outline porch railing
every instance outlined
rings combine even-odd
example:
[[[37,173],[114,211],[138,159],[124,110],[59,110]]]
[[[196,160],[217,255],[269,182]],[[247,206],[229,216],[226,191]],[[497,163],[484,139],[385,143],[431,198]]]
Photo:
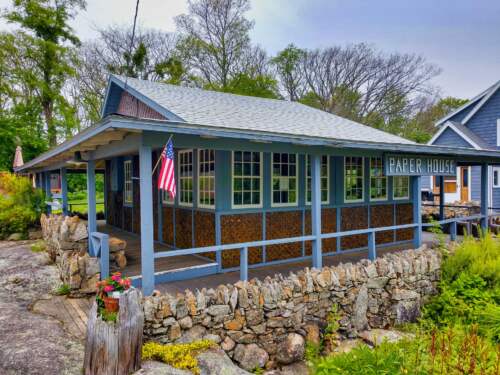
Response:
[[[90,232],[90,245],[89,252],[91,256],[98,257],[100,258],[100,266],[101,280],[109,276],[109,235],[104,233],[96,232]]]

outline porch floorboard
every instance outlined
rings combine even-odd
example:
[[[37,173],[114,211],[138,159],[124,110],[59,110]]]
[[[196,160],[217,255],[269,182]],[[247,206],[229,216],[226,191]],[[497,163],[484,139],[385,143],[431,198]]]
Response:
[[[121,270],[122,274],[128,277],[138,276],[141,275],[141,259],[140,236],[136,234],[130,233],[115,227],[108,225],[103,221],[99,221],[97,230],[102,233],[106,233],[111,237],[115,237],[127,241],[127,246],[125,250],[125,254],[127,259],[127,264],[125,268]],[[155,272],[159,272],[214,263],[213,261],[207,260],[198,256],[192,255],[187,255],[183,256],[155,259]],[[154,247],[155,252],[173,250],[170,246],[155,242]],[[111,269],[112,272],[119,269]]]

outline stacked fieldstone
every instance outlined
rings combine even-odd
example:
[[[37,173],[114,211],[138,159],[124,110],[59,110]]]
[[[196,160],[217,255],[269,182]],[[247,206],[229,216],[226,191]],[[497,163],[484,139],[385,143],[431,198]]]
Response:
[[[41,223],[43,237],[47,245],[47,250],[57,265],[60,271],[62,281],[70,287],[73,295],[95,293],[96,289],[96,284],[99,280],[100,272],[99,259],[95,257],[90,257],[87,251],[88,247],[88,235],[86,222],[76,216],[48,215],[42,214]]]
[[[474,201],[468,202],[463,202],[455,201],[457,202],[447,203],[444,212],[446,219],[465,216],[476,215],[480,213],[480,209],[479,202]],[[429,222],[432,220],[439,220],[439,206],[434,206],[426,205],[425,203],[434,203],[432,202],[424,202],[422,206],[422,218],[424,222]],[[457,207],[449,207],[451,206],[459,206]]]
[[[419,316],[421,307],[426,298],[436,292],[436,285],[439,279],[441,259],[438,251],[423,248],[418,250],[410,250],[385,256],[374,261],[363,260],[356,264],[349,263],[317,270],[304,269],[296,274],[292,273],[287,277],[280,275],[260,281],[255,279],[249,282],[239,282],[233,285],[221,285],[215,289],[204,289],[193,292],[188,290],[176,296],[156,294],[144,300],[146,338],[164,342],[184,342],[204,338],[215,340],[241,367],[250,370],[259,367],[273,368],[279,364],[287,364],[300,360],[304,353],[304,338],[325,325],[328,314],[335,305],[341,317],[341,331],[348,337],[356,336],[360,331],[373,328],[383,328],[399,323],[413,321]]]

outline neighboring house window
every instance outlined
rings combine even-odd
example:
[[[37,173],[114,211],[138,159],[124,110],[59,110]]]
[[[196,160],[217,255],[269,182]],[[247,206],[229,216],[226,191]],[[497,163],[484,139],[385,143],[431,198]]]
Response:
[[[379,200],[387,200],[387,178],[384,174],[383,167],[383,161],[381,157],[371,157],[370,160],[370,200],[374,201]]]
[[[393,179],[393,199],[408,199],[409,197],[409,176],[394,176]]]
[[[186,206],[192,206],[193,200],[193,150],[183,150],[178,152],[179,168],[178,166],[179,174],[179,204]]]
[[[233,151],[232,174],[233,178],[232,185],[232,202],[233,206],[238,208],[253,207],[262,207],[262,153],[258,152],[242,151]]]
[[[363,181],[364,177],[363,157],[345,157],[344,162],[344,184],[345,196],[344,198],[345,202],[356,202],[363,201],[364,185]]]
[[[321,177],[320,181],[321,189],[321,202],[325,204],[329,204],[329,158],[326,154],[321,157]],[[312,191],[312,182],[311,163],[311,159],[310,155],[306,155],[306,182],[307,186],[306,193],[306,203],[309,204],[311,203]]]
[[[124,161],[124,203],[130,206],[133,202],[133,192],[132,171],[132,162],[131,160],[128,160]]]
[[[272,153],[272,206],[290,206],[297,205],[298,201],[298,191],[297,176],[298,178],[297,158],[297,154],[281,153]]]
[[[495,188],[499,188],[500,186],[500,167],[494,167],[493,170],[493,187]]]
[[[215,208],[215,150],[203,149],[198,151],[198,203],[200,207],[211,208]]]

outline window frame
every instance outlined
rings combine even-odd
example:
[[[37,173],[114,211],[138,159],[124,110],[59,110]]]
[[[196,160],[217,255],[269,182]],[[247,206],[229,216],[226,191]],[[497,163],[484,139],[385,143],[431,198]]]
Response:
[[[263,152],[255,151],[235,150],[231,150],[231,164],[230,168],[231,172],[231,209],[244,209],[263,208],[263,169],[264,163],[263,156]],[[259,153],[259,198],[260,204],[235,204],[234,199],[234,182],[235,178],[234,171],[234,152],[246,152]],[[244,178],[244,175],[240,176]]]
[[[383,175],[384,171],[384,158],[382,157],[370,157],[369,160],[369,198],[370,202],[374,202],[387,201],[389,196],[388,191],[388,176]],[[372,178],[379,179],[385,179],[385,197],[376,198],[372,198],[371,193],[371,186]],[[371,163],[373,159],[380,159],[381,163],[381,167],[382,175],[380,176],[372,176],[372,168]]]
[[[177,159],[178,159],[177,169],[178,171],[178,205],[185,207],[193,207],[194,201],[194,190],[195,192],[194,177],[195,166],[194,159],[194,154],[193,149],[184,149],[178,151]],[[191,161],[191,177],[190,175],[191,181],[192,190],[191,188],[192,198],[192,202],[182,202],[182,179],[187,179],[187,177],[182,177],[181,172],[181,163],[182,159],[181,154],[187,154],[192,153]]]
[[[492,188],[500,188],[500,167],[493,167],[492,170]],[[497,173],[497,184],[495,184],[495,180],[494,176],[496,171]],[[470,184],[469,185],[470,187]]]
[[[393,176],[392,183],[392,199],[395,200],[406,200],[410,199],[410,176]],[[395,186],[395,182],[396,178],[400,178],[401,177],[405,177],[408,179],[407,182],[407,190],[408,192],[406,196],[402,197],[396,197],[395,194],[396,191]]]
[[[270,157],[271,155],[270,166],[270,179],[271,177],[270,186],[270,201],[271,207],[297,207],[299,203],[299,170],[300,166],[299,159],[299,154],[295,153],[281,152],[271,152]],[[291,203],[290,202],[286,203],[274,203],[273,198],[274,193],[273,186],[273,178],[274,180],[273,172],[274,154],[282,154],[295,155],[295,161],[296,171],[295,175],[296,187],[296,197],[295,202]],[[293,176],[287,176],[286,178],[291,179],[289,178]],[[289,161],[287,165],[290,165]],[[284,176],[279,176],[282,177]]]
[[[308,176],[308,160],[310,160],[310,154],[306,154],[305,157],[305,204],[309,207],[312,203],[312,199],[308,202],[308,191],[309,193],[308,184],[310,178],[311,180],[311,199],[312,197],[312,168],[311,171],[311,176]],[[330,202],[330,155],[326,154],[327,155],[321,155],[321,158],[325,157],[327,158],[327,162],[326,166],[327,170],[326,178],[327,182],[327,198],[324,202],[322,199],[321,204],[324,205],[328,205]],[[320,175],[320,180],[325,177]],[[320,169],[321,172],[321,166]]]
[[[343,165],[343,183],[344,189],[343,196],[343,200],[345,204],[353,203],[357,203],[364,202],[365,200],[365,157],[361,156],[344,156]],[[347,199],[347,192],[346,165],[347,165],[346,160],[348,158],[361,158],[361,163],[362,177],[361,175],[362,183],[362,189],[361,187],[362,194],[362,198],[359,199],[355,199],[351,200]]]
[[[216,189],[215,185],[216,181],[216,176],[215,172],[216,166],[216,154],[215,149],[198,149],[197,152],[197,206],[201,208],[215,209],[216,201]],[[200,186],[201,180],[200,176],[201,176],[200,171],[201,161],[200,154],[204,151],[213,151],[213,177],[209,175],[205,176],[213,179],[213,187],[214,201],[213,205],[207,204],[201,204],[201,193]],[[212,163],[211,159],[209,162],[203,162],[208,164]],[[211,190],[207,191],[210,195]]]
[[[123,202],[124,206],[128,207],[132,207],[133,205],[133,168],[132,161],[133,160],[129,159],[123,161],[123,172],[124,170],[123,177]],[[130,201],[127,200],[127,183],[131,184],[130,185]],[[127,169],[129,169],[129,179],[127,179]],[[126,167],[129,166],[129,168]]]

